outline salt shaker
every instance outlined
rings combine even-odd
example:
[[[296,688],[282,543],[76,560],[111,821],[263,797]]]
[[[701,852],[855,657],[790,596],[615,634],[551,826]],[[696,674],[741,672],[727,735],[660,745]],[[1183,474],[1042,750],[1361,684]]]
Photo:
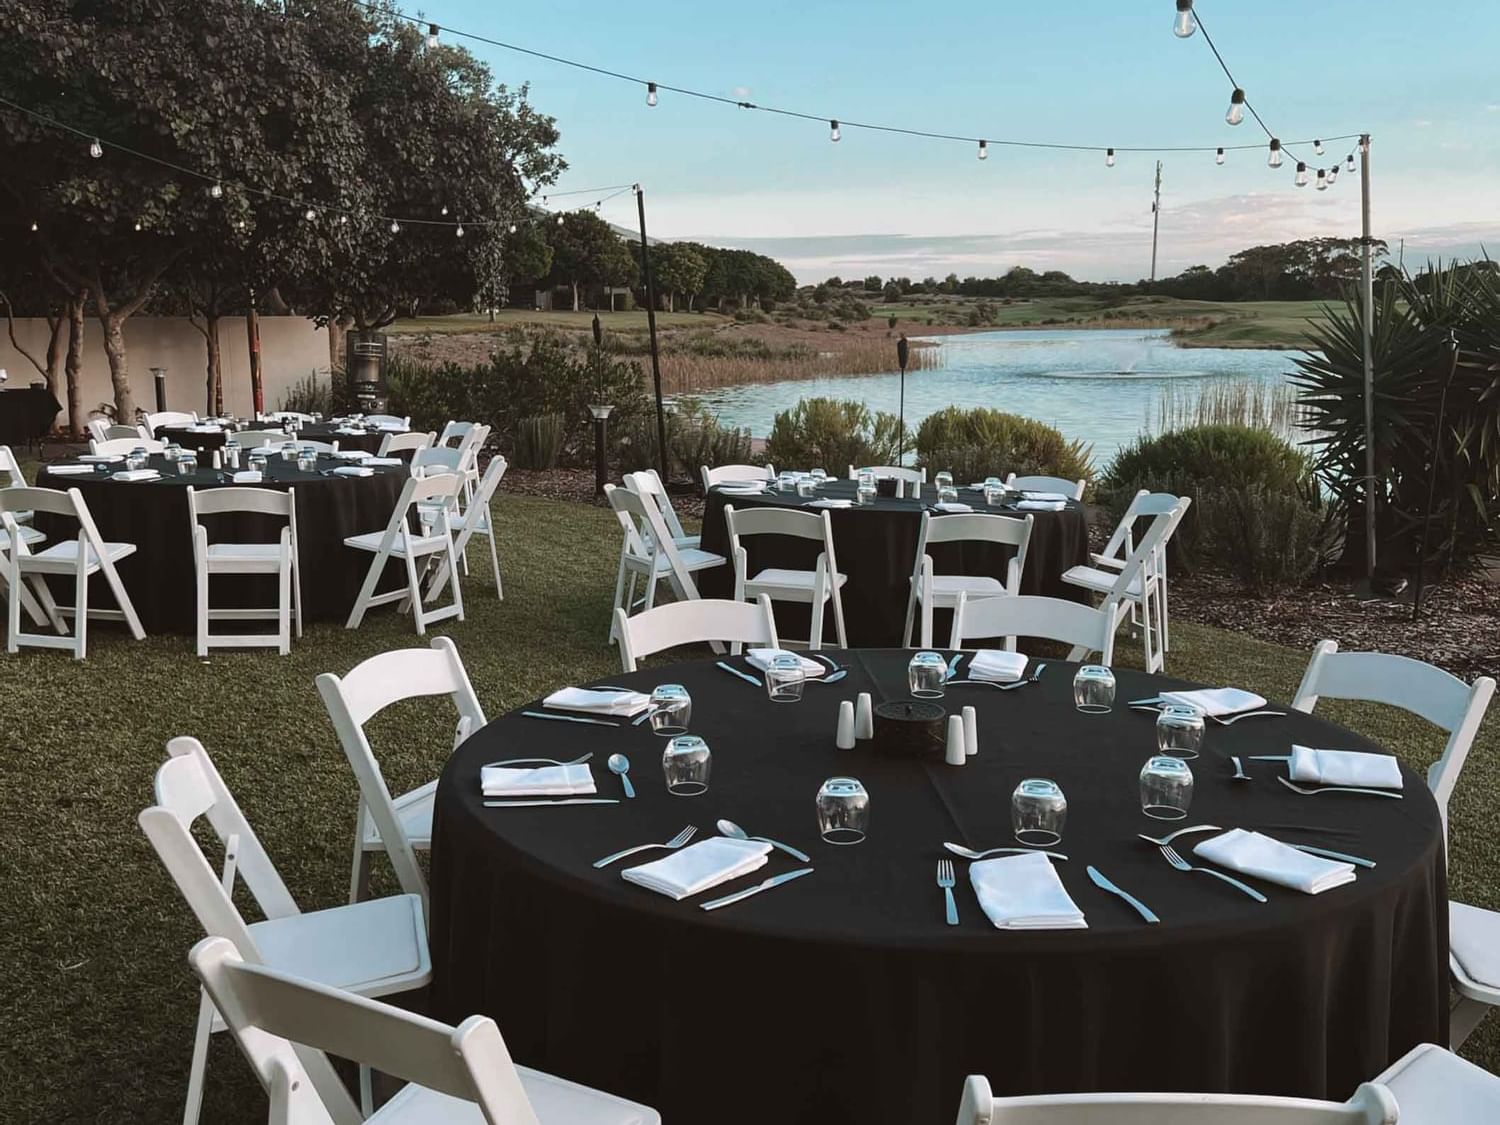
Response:
[[[966,764],[967,756],[965,745],[964,721],[960,715],[951,715],[948,720],[945,759],[946,764],[960,766]]]
[[[857,695],[855,726],[855,737],[862,740],[873,738],[873,708],[871,695],[867,692],[862,692]]]
[[[971,705],[965,705],[961,711],[966,755],[971,756],[976,755],[978,750],[977,735],[977,715],[975,707]]]
[[[843,750],[854,749],[856,741],[855,734],[856,727],[854,702],[846,700],[840,703],[836,737],[836,748]]]

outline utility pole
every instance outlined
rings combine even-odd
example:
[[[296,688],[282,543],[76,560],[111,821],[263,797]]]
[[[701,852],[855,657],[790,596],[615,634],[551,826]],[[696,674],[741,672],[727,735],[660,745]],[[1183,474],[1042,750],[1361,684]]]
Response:
[[[1374,312],[1371,219],[1370,154],[1370,135],[1366,134],[1359,139],[1362,168],[1361,180],[1362,262],[1361,282],[1363,313],[1363,371],[1365,446],[1365,535],[1367,579],[1373,582],[1376,564],[1376,508],[1377,504],[1372,336]]]
[[[638,203],[642,270],[647,299],[648,324],[658,433],[658,470],[664,485],[668,482],[667,451],[667,441],[655,313],[656,295],[650,261],[646,227],[643,190],[639,184],[634,185]]]
[[[1152,204],[1153,222],[1153,233],[1150,276],[1150,281],[1156,281],[1161,182],[1162,176],[1162,163],[1159,159],[1156,163],[1153,206]]]

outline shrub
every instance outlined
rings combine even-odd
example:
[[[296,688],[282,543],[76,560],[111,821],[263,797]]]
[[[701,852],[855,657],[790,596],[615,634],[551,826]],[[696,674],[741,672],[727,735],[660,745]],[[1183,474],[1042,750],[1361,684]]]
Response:
[[[695,483],[701,479],[701,467],[752,462],[752,443],[749,430],[722,426],[717,417],[697,400],[679,398],[677,412],[666,419],[669,475],[685,475]],[[633,422],[621,432],[617,460],[621,473],[658,467],[657,451],[657,429],[654,414],[647,414]]]
[[[1035,420],[989,408],[963,409],[953,405],[923,419],[916,437],[917,465],[935,470],[946,469],[971,480],[1012,472],[1022,475],[1046,475],[1091,481],[1094,475],[1091,460],[1092,447],[1081,440],[1068,441],[1056,428]]]
[[[1304,490],[1289,492],[1254,483],[1214,487],[1200,494],[1188,512],[1196,511],[1200,541],[1209,556],[1243,581],[1255,593],[1264,594],[1303,583],[1335,557],[1342,546],[1335,506],[1324,501],[1314,483]]]
[[[336,394],[336,384],[343,383],[347,386],[346,381],[338,377],[329,377],[314,370],[282,391],[276,410],[329,415],[339,412],[344,407],[339,400],[348,397],[347,392],[341,396]]]
[[[823,467],[836,476],[852,465],[888,464],[896,454],[898,426],[897,416],[884,412],[872,413],[863,402],[815,397],[800,400],[794,408],[776,414],[766,449],[766,459],[777,465]]]
[[[514,456],[516,467],[523,469],[550,469],[556,467],[563,444],[565,418],[562,414],[555,413],[520,419],[515,429]]]

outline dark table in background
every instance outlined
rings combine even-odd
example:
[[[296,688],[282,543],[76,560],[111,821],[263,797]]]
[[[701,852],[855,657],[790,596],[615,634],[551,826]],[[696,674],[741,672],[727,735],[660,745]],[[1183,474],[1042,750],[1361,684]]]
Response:
[[[873,505],[829,510],[839,570],[849,578],[841,593],[849,643],[856,646],[902,645],[906,607],[924,507],[937,502],[936,488],[927,485],[920,499],[877,498]],[[1063,511],[1023,512],[984,505],[983,494],[962,488],[958,496],[977,512],[1035,518],[1021,588],[1022,593],[1083,600],[1085,592],[1061,582],[1060,575],[1071,566],[1089,563],[1087,518],[1082,505],[1071,500]],[[702,527],[701,549],[730,557],[723,506],[803,508],[816,498],[855,499],[857,484],[843,478],[823,486],[813,499],[771,490],[758,495],[726,494],[715,488],[708,493]],[[938,573],[990,576],[1004,582],[1006,565],[1014,553],[1009,547],[983,543],[935,543],[931,551]],[[756,536],[745,539],[751,575],[767,567],[811,569],[821,549],[816,542],[785,537]],[[789,639],[807,637],[810,607],[789,603],[776,603],[778,630]],[[732,562],[695,575],[702,596],[732,598],[734,582]],[[951,613],[943,609],[934,613],[934,642],[947,641]],[[831,607],[825,614],[825,643],[836,643]]]
[[[693,695],[693,728],[714,750],[710,791],[690,800],[666,793],[659,763],[663,740],[644,727],[605,728],[506,715],[475,734],[449,760],[437,789],[432,859],[431,934],[435,1015],[453,1023],[477,1012],[496,1018],[516,1061],[656,1106],[667,1123],[866,1125],[953,1121],[964,1076],[986,1074],[999,1094],[1115,1090],[1237,1091],[1340,1099],[1420,1041],[1447,1042],[1447,916],[1442,824],[1423,779],[1406,769],[1404,799],[1295,795],[1273,780],[1283,763],[1246,762],[1255,781],[1232,783],[1228,754],[1287,753],[1291,743],[1372,750],[1362,737],[1301,713],[1208,730],[1188,823],[1250,828],[1375,859],[1352,884],[1313,896],[1255,881],[1270,900],[1261,905],[1215,878],[1175,870],[1135,833],[1164,834],[1175,826],[1140,814],[1137,773],[1155,747],[1152,717],[1117,708],[1110,716],[1080,715],[1071,705],[1072,664],[1050,661],[1040,682],[1016,692],[953,688],[945,703],[979,708],[980,754],[963,767],[833,748],[838,703],[868,689],[877,699],[905,697],[906,652],[828,652],[852,671],[839,686],[808,686],[801,704],[779,704],[704,659],[608,679],[645,690],[660,682],[682,682]],[[1029,776],[1054,778],[1069,798],[1058,873],[1088,922],[1088,930],[998,931],[984,917],[957,860],[959,927],[947,927],[934,869],[948,839],[977,848],[1012,844],[1008,797]],[[656,851],[595,871],[593,859],[697,825],[702,840],[721,816],[810,853],[815,874],[710,914],[696,904],[799,866],[779,851],[761,871],[679,903],[623,881],[620,867],[665,856]],[[589,751],[601,796],[621,795],[604,759],[617,749],[630,757],[638,798],[618,805],[484,809],[478,779],[481,763],[536,754],[564,760]],[[852,848],[824,845],[815,832],[814,795],[826,777],[857,776],[872,798],[869,838]],[[1087,879],[1089,863],[1152,907],[1163,920],[1153,927]],[[1176,682],[1120,669],[1117,700],[1143,697]]]
[[[374,454],[378,452],[385,435],[385,431],[364,431],[358,434],[339,433],[337,424],[318,423],[303,426],[292,440],[305,439],[323,442],[337,442],[341,450],[360,450]],[[210,451],[223,448],[228,432],[199,432],[186,427],[161,427],[157,432],[158,438],[200,451]],[[276,429],[275,423],[263,423],[246,427],[258,430]]]
[[[37,441],[51,430],[55,417],[63,407],[45,387],[23,387],[9,390],[0,390],[0,445],[20,445]]]
[[[212,488],[231,484],[227,477],[201,464],[196,474],[181,475],[164,458],[153,456],[150,464],[164,473],[161,481],[128,483],[111,480],[106,474],[74,475],[49,473],[45,468],[37,475],[40,488],[79,489],[104,540],[136,543],[138,551],[118,564],[118,571],[148,634],[194,632],[196,617],[196,584],[185,486]],[[295,489],[304,622],[346,619],[374,556],[344,545],[344,537],[386,528],[409,474],[408,468],[375,468],[371,477],[355,477],[301,472],[294,463],[275,458],[268,462],[269,483],[244,486]],[[226,513],[203,517],[211,542],[275,542],[284,520],[249,513]],[[215,576],[211,590],[212,606],[276,605],[275,577]],[[34,523],[54,541],[58,535],[77,535],[71,520],[38,513]],[[90,589],[90,605],[112,609],[115,601],[99,575]],[[64,604],[73,604],[72,589],[59,585],[55,591]],[[321,456],[320,471],[348,463]],[[401,565],[388,565],[384,584],[395,580]]]

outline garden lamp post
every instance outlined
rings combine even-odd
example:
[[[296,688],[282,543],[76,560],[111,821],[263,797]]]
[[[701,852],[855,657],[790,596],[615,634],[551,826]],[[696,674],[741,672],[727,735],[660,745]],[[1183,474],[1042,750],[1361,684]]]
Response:
[[[588,406],[593,419],[595,451],[595,499],[604,496],[604,487],[607,477],[606,438],[607,419],[613,409],[613,405],[600,402]],[[602,369],[602,325],[596,312],[592,319],[592,331],[594,342],[594,358],[597,375]],[[597,382],[598,398],[603,398],[602,378]]]
[[[166,368],[157,366],[150,368],[154,381],[156,412],[163,412],[167,410],[166,387]]]
[[[897,343],[897,353],[900,371],[900,385],[898,415],[898,451],[896,461],[897,465],[902,464],[904,455],[904,390],[905,374],[909,357],[909,343],[903,332]]]

